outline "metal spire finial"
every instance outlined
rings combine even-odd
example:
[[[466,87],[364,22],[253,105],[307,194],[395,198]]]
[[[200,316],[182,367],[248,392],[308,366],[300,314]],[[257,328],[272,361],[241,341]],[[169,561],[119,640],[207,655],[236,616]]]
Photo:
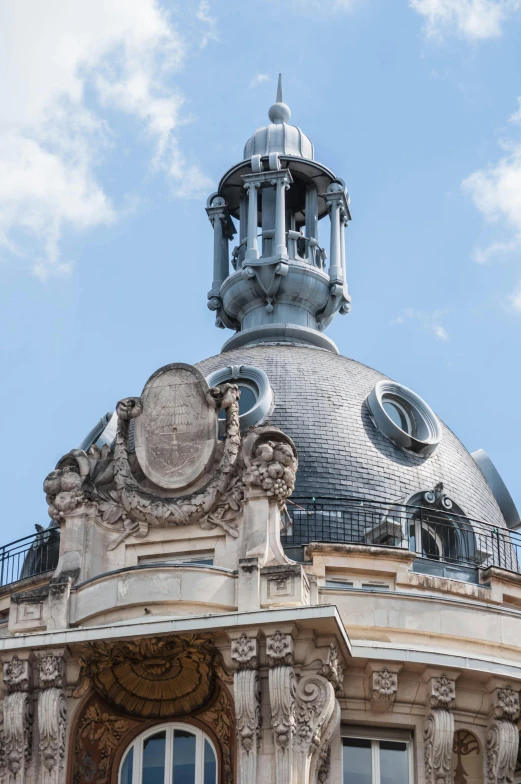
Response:
[[[282,76],[279,72],[276,102],[270,107],[269,114],[269,118],[273,124],[278,124],[287,123],[291,116],[291,112],[289,106],[283,102],[282,91]]]

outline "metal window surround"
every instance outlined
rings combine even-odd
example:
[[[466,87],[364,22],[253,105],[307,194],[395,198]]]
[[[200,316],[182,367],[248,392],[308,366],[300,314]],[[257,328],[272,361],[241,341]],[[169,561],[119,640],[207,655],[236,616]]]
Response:
[[[374,423],[380,432],[402,449],[411,451],[423,456],[429,456],[435,451],[441,440],[442,432],[439,420],[429,406],[418,395],[408,388],[390,380],[382,380],[377,382],[367,397],[367,403]],[[411,415],[413,432],[409,433],[399,427],[386,412],[384,405],[386,398],[397,401]]]
[[[240,415],[239,419],[241,431],[245,430],[264,421],[272,409],[274,400],[273,392],[266,373],[262,369],[249,365],[231,365],[215,370],[205,378],[210,388],[227,382],[240,384],[242,382],[254,389],[257,398],[254,406]]]

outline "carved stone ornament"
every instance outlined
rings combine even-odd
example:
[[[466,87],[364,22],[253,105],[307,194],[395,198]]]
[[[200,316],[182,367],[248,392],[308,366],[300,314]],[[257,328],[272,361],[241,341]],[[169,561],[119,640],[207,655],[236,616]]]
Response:
[[[33,702],[29,694],[24,691],[15,691],[6,695],[4,702],[4,724],[5,758],[6,766],[9,776],[9,781],[14,783],[23,780],[23,773],[30,763],[32,755]]]
[[[253,669],[257,668],[258,662],[258,642],[256,638],[248,636],[245,632],[237,639],[232,641],[231,646],[231,659],[238,670],[247,669]]]
[[[55,655],[51,653],[38,654],[38,663],[37,668],[39,684],[41,689],[53,688],[62,688],[65,682],[65,663],[63,657],[59,655]]]
[[[72,778],[73,784],[108,784],[110,777],[114,755],[120,743],[127,733],[138,726],[138,722],[120,716],[102,702],[98,695],[94,695],[88,702],[79,721],[75,741],[72,768]]]
[[[443,708],[435,708],[426,716],[424,727],[425,778],[427,784],[451,784],[451,773],[452,753],[454,734],[454,718],[451,712]]]
[[[8,691],[8,692],[17,691],[28,691],[30,684],[30,666],[29,661],[20,659],[15,655],[10,661],[4,662],[3,669],[3,679]]]
[[[324,760],[320,758],[320,749],[328,744],[332,731],[338,722],[339,710],[335,697],[333,686],[323,676],[316,674],[310,674],[302,677],[298,682],[296,690],[296,713],[295,744],[297,776],[295,780],[300,782],[315,781],[318,767],[324,769]]]
[[[398,686],[398,676],[396,672],[393,672],[386,667],[381,670],[372,673],[371,694],[371,699],[374,704],[382,709],[388,709],[393,703],[396,697]]]
[[[258,670],[254,669],[242,669],[234,674],[234,689],[236,722],[238,741],[238,758],[239,776],[237,780],[255,784],[257,776],[257,754],[260,737],[261,721],[260,692],[260,682]]]
[[[514,777],[516,763],[519,747],[519,731],[514,723],[507,719],[493,719],[488,728],[486,738],[486,762],[485,766],[486,776],[486,784],[512,784]]]
[[[86,644],[86,653],[80,660],[82,665],[83,685],[73,695],[78,696],[85,692],[90,683],[109,702],[118,706],[128,714],[145,718],[159,718],[186,715],[204,706],[214,694],[216,682],[214,662],[215,650],[209,636],[191,634],[166,637],[150,637],[132,641],[98,642]]]
[[[44,482],[51,518],[58,524],[82,505],[102,525],[118,534],[108,548],[112,550],[129,536],[146,536],[149,528],[198,523],[207,530],[219,526],[235,538],[246,494],[254,491],[272,498],[282,510],[294,487],[297,459],[294,443],[276,427],[266,426],[254,428],[241,440],[238,402],[240,394],[238,387],[228,383],[210,389],[196,368],[177,363],[161,369],[148,381],[141,398],[126,398],[117,404],[118,424],[114,448],[93,446],[86,452],[76,449],[63,457]],[[226,411],[226,428],[224,444],[217,441],[217,413],[222,410]],[[133,420],[136,452],[132,454],[130,424]],[[176,492],[175,497],[166,497],[166,491]]]
[[[64,692],[58,688],[48,688],[40,693],[38,703],[38,715],[39,749],[41,764],[41,784],[58,784],[61,769],[64,765],[67,722],[67,700]]]
[[[520,703],[519,692],[513,690],[509,685],[505,687],[495,689],[492,695],[492,709],[494,718],[502,718],[514,721],[519,718],[520,710]]]
[[[343,687],[344,678],[343,667],[339,657],[338,650],[336,644],[332,641],[329,646],[327,662],[323,665],[321,674],[331,683],[336,691],[340,691]]]
[[[451,708],[454,704],[456,695],[455,686],[455,680],[448,678],[444,673],[437,677],[430,679],[429,703],[431,708]]]
[[[274,634],[267,636],[266,645],[266,654],[271,665],[282,664],[288,665],[293,663],[294,644],[291,635],[283,633],[277,629]]]

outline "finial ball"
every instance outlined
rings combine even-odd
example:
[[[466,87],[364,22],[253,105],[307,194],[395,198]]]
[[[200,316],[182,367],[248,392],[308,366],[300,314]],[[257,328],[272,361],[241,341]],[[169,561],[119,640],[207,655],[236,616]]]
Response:
[[[289,106],[282,102],[276,102],[270,107],[268,115],[271,122],[276,124],[287,123],[291,116],[291,112]]]

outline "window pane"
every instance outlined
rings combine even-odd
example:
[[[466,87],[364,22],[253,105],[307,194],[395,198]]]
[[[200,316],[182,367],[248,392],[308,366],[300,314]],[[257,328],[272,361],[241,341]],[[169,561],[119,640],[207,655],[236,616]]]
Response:
[[[165,762],[166,732],[164,731],[147,738],[144,742],[143,747],[143,769],[142,784],[164,784],[165,772]]]
[[[217,768],[215,754],[209,742],[205,739],[204,744],[204,784],[216,784],[217,780]]]
[[[343,738],[343,784],[372,784],[372,770],[371,741],[365,739]]]
[[[173,751],[173,771],[172,784],[195,784],[196,736],[190,732],[176,729],[174,730]]]
[[[380,741],[380,768],[381,784],[408,784],[409,777],[408,770],[408,757],[407,744],[403,742]]]
[[[132,784],[133,772],[133,766],[134,748],[132,747],[126,756],[121,770],[120,780],[120,784]]]

